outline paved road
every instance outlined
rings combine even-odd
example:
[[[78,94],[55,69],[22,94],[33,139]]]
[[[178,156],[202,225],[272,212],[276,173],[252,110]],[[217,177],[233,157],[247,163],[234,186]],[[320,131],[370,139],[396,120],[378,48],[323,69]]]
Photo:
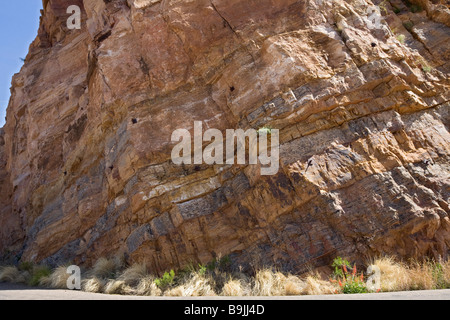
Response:
[[[0,283],[0,300],[168,300],[168,298],[156,297],[145,297],[123,296],[96,294],[75,291],[63,290],[49,290],[36,288],[32,288],[21,285]],[[231,298],[217,297],[195,298],[195,300],[263,300],[450,300],[450,290],[436,290],[432,291],[421,291],[390,293],[367,294],[361,295],[342,295],[320,296],[272,297],[257,297]],[[185,300],[188,298],[172,298],[172,300]]]

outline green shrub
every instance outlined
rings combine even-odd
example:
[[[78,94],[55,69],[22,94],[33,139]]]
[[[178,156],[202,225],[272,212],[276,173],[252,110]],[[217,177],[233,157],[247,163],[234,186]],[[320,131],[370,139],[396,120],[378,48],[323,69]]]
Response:
[[[333,274],[334,280],[331,280],[332,283],[338,283],[340,292],[346,294],[354,294],[369,293],[369,291],[364,280],[364,275],[361,273],[359,276],[355,264],[353,268],[350,267],[350,262],[338,256],[333,262],[332,267],[335,269]]]
[[[225,256],[225,257],[217,259],[215,259],[205,267],[211,271],[217,270],[222,271],[228,271],[231,265],[231,259],[229,256]]]
[[[402,35],[398,35],[396,38],[400,43],[404,44],[405,42],[405,36],[401,34]]]
[[[386,13],[384,14],[388,14],[387,4],[387,0],[384,0],[383,2],[379,4],[380,9],[384,11]]]
[[[207,266],[201,265],[199,263],[199,267],[197,271],[199,275],[205,275],[207,271]]]
[[[342,289],[342,293],[347,294],[356,294],[369,293],[369,291],[367,288],[366,284],[362,275],[360,276],[354,275],[356,276],[350,275],[352,276],[348,275],[345,280],[341,281],[340,285]]]
[[[431,72],[432,71],[432,67],[426,64],[422,66],[422,70],[427,73]]]
[[[349,261],[346,260],[340,257],[338,257],[334,259],[332,266],[334,268],[333,277],[335,279],[343,278],[345,275],[345,271],[343,271],[351,268],[350,265]]]
[[[46,266],[38,266],[34,267],[32,272],[30,282],[29,280],[29,285],[34,286],[39,286],[42,279],[46,277],[48,277],[52,274],[52,270]]]
[[[197,274],[202,276],[206,274],[208,270],[208,266],[203,265],[199,263],[196,267],[195,265],[191,263],[184,268],[180,270],[177,271],[175,280],[176,284],[183,281],[187,278],[191,277],[192,275]]]
[[[34,266],[35,265],[31,262],[21,262],[18,267],[19,270],[22,271],[27,271],[31,274],[33,270]]]
[[[169,271],[171,272],[166,272],[163,276],[162,278],[158,278],[154,280],[155,284],[161,289],[164,290],[166,289],[174,283],[175,275],[175,271],[173,270]]]
[[[260,134],[265,132],[268,136],[269,135],[272,133],[272,128],[268,126],[267,127],[263,127],[258,130],[258,135],[260,135]]]

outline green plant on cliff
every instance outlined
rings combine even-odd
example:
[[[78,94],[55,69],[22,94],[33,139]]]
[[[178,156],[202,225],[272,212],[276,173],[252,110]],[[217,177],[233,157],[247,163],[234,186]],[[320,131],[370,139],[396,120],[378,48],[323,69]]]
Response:
[[[387,4],[388,0],[385,0],[379,4],[379,8],[387,15],[388,13]]]
[[[432,67],[430,65],[423,57],[419,58],[417,62],[418,66],[422,69],[423,72],[428,73],[432,71]]]
[[[427,73],[431,72],[432,71],[432,67],[427,64],[423,66],[422,65],[422,70]]]
[[[262,134],[263,133],[267,133],[265,134],[270,135],[272,132],[272,128],[270,126],[266,126],[264,127],[263,127],[259,129],[258,130],[258,135]]]
[[[396,39],[402,44],[406,43],[405,42],[405,35],[401,34],[397,36]]]

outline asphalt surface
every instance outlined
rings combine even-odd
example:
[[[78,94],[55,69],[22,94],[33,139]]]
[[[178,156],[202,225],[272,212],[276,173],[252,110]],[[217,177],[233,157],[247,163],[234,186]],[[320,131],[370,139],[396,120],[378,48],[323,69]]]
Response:
[[[213,297],[189,298],[146,297],[126,296],[109,295],[88,293],[78,291],[62,290],[52,290],[36,288],[32,288],[21,285],[13,284],[0,283],[0,300],[199,300],[231,300],[235,301],[242,300],[450,300],[450,290],[417,291],[389,293],[346,295],[312,296],[278,297],[245,297],[241,298]]]

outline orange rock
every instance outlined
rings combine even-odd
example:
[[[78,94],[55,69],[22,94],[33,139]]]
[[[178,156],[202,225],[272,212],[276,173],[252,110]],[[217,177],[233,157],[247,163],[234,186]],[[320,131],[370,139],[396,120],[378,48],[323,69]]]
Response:
[[[337,254],[358,261],[369,255],[392,254],[405,258],[447,257],[450,249],[449,195],[450,185],[449,80],[450,34],[447,8],[422,0],[423,14],[402,10],[397,16],[388,4],[381,25],[371,30],[364,10],[370,1],[305,1],[171,0],[71,1],[82,8],[82,30],[66,30],[66,1],[46,0],[39,30],[21,72],[13,77],[6,125],[0,132],[0,257],[7,262],[28,261],[57,264],[69,261],[89,265],[99,257],[122,254],[131,262],[146,262],[151,271],[159,273],[194,262],[204,263],[230,254],[232,266],[271,265],[293,272],[307,271],[307,266],[326,266]],[[261,176],[258,165],[173,165],[171,133],[181,127],[193,132],[194,121],[203,121],[203,128],[242,129],[269,127],[280,130],[280,170],[276,176]],[[389,28],[405,35],[404,43],[399,42]],[[406,30],[403,21],[412,21],[415,26]]]

